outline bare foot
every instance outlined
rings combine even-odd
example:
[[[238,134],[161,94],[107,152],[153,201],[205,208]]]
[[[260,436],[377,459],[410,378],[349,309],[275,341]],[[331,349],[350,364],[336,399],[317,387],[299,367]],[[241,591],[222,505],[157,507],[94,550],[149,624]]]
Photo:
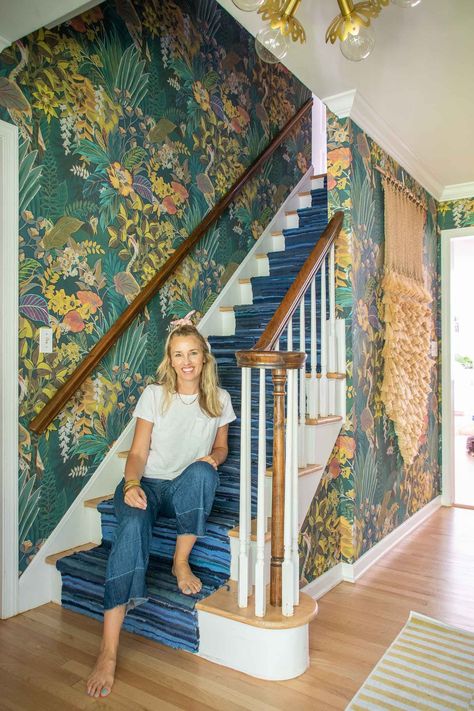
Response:
[[[177,583],[178,587],[182,593],[189,595],[198,593],[202,587],[202,583],[200,579],[193,574],[187,560],[173,560],[172,574],[177,578]]]
[[[116,662],[116,656],[106,651],[101,651],[98,657],[95,665],[87,681],[87,691],[88,695],[98,698],[108,696],[111,692],[114,681]]]

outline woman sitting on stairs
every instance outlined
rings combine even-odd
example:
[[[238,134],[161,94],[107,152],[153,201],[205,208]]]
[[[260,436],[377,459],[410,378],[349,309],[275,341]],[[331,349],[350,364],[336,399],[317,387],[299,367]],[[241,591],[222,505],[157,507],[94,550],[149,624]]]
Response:
[[[189,565],[189,556],[197,537],[205,534],[206,521],[212,506],[218,482],[217,468],[225,461],[228,453],[227,441],[228,425],[235,417],[228,392],[218,387],[216,363],[204,338],[189,321],[183,320],[171,333],[166,342],[164,358],[158,369],[158,384],[147,386],[138,402],[134,414],[136,424],[133,442],[126,462],[124,479],[117,487],[114,498],[115,513],[118,520],[117,534],[108,559],[105,585],[103,634],[99,656],[87,684],[87,693],[93,697],[108,696],[113,684],[120,631],[126,612],[147,600],[145,580],[154,523],[159,515],[176,518],[177,536],[172,572],[182,593],[188,595],[198,594],[202,585],[200,579],[193,574]]]

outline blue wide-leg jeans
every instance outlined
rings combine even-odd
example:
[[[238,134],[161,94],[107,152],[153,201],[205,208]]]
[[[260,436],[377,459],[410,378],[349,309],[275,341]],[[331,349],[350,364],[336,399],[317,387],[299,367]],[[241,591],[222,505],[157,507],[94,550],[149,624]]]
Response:
[[[175,479],[167,480],[142,477],[141,484],[147,498],[147,510],[130,507],[124,502],[123,493],[124,480],[119,484],[115,492],[114,499],[115,512],[118,522],[117,532],[107,563],[104,600],[104,609],[108,610],[120,605],[126,605],[127,611],[148,600],[145,578],[148,565],[153,526],[159,515],[176,519],[177,535],[191,534],[199,537],[205,535],[205,524],[211,510],[218,482],[218,473],[208,462],[197,461],[191,464]]]

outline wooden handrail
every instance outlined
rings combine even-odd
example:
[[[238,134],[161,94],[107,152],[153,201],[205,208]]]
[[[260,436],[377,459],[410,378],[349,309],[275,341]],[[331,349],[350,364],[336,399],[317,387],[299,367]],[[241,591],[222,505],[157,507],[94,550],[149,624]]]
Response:
[[[262,357],[264,352],[270,353],[284,330],[324,259],[341,229],[343,221],[343,211],[338,211],[334,215],[305,262],[298,275],[275,312],[261,337],[251,350],[236,352],[237,365],[241,367],[294,368],[295,352],[279,352],[275,353],[276,360]]]
[[[181,263],[195,245],[221,216],[226,208],[240,193],[248,182],[287,137],[294,127],[310,109],[313,102],[311,97],[299,110],[254,162],[233,185],[229,191],[205,217],[201,223],[168,259],[165,264],[125,310],[105,335],[98,341],[65,383],[61,386],[50,400],[29,424],[30,429],[37,434],[42,434],[97,365],[138,315]]]

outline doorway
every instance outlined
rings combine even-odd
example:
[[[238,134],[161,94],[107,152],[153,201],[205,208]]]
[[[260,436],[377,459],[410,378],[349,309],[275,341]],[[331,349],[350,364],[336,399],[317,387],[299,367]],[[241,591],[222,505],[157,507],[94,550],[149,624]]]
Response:
[[[446,230],[441,232],[441,267],[442,389],[442,501],[444,505],[455,505],[474,508],[474,457],[471,453],[471,436],[474,436],[474,315],[472,305],[474,301],[474,282],[472,278],[474,263],[474,227]]]
[[[451,364],[453,387],[454,429],[454,505],[474,507],[474,312],[474,284],[472,278],[474,271],[474,230],[473,235],[453,240],[452,251],[452,272],[451,301],[452,335]]]

